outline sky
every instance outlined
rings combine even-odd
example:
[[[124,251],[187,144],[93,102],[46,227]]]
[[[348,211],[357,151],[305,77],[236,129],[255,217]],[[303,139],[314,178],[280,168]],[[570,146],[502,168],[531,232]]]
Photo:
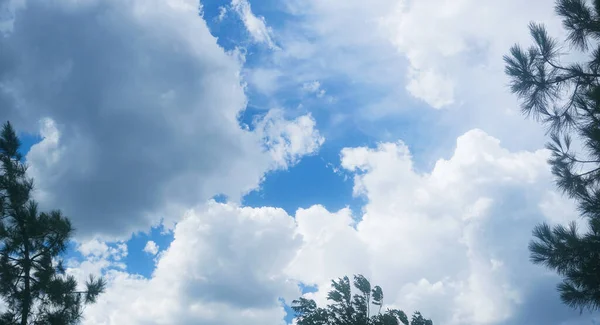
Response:
[[[91,274],[105,276],[109,285],[96,304],[86,307],[84,324],[132,324],[281,325],[291,323],[290,302],[302,295],[324,304],[331,279],[361,273],[384,289],[384,305],[411,313],[418,310],[439,325],[577,325],[598,323],[600,315],[572,310],[562,305],[554,288],[560,280],[553,272],[530,263],[527,247],[533,227],[540,222],[565,223],[578,218],[574,204],[555,190],[546,158],[544,129],[521,115],[517,99],[509,92],[501,58],[514,43],[529,44],[528,22],[543,22],[553,36],[564,38],[560,20],[554,16],[552,0],[506,1],[470,0],[211,0],[0,0],[0,121],[11,120],[22,140],[30,175],[36,182],[35,198],[44,209],[60,208],[72,221],[77,230],[66,256],[68,272],[82,281]]]

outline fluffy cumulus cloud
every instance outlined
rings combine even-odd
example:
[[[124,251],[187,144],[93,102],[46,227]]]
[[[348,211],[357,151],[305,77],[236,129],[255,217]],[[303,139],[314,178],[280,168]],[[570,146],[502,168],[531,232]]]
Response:
[[[452,104],[456,95],[454,88],[461,87],[463,93],[472,83],[471,78],[482,77],[476,75],[484,73],[499,77],[503,62],[501,58],[512,44],[519,41],[528,41],[525,27],[532,20],[547,23],[554,35],[559,36],[558,19],[554,16],[553,7],[554,1],[546,0],[533,1],[525,8],[520,1],[505,1],[491,5],[489,2],[468,0],[448,2],[439,0],[426,0],[424,1],[390,1],[393,5],[393,9],[381,19],[382,26],[399,52],[405,55],[409,62],[408,89],[411,94],[425,101],[435,108],[439,108]],[[493,87],[497,86],[498,79],[492,78]],[[480,84],[478,91],[485,90]],[[510,24],[502,23],[510,20]],[[476,82],[486,80],[482,78]]]
[[[259,128],[256,133],[263,136],[264,142],[271,155],[273,162],[284,168],[298,161],[302,156],[316,152],[325,140],[316,129],[315,120],[309,115],[303,115],[291,121],[284,121],[282,115],[285,113],[281,110],[271,110],[257,124]]]
[[[440,324],[536,324],[568,322],[574,324],[589,322],[589,315],[579,316],[561,306],[553,287],[558,278],[529,263],[527,246],[533,226],[540,221],[563,222],[577,218],[574,210],[566,210],[559,220],[547,207],[549,200],[558,200],[560,206],[569,206],[568,202],[552,192],[551,177],[545,161],[549,154],[544,150],[529,152],[511,152],[503,148],[498,140],[479,130],[472,130],[458,138],[453,156],[439,160],[431,172],[424,174],[415,172],[409,150],[402,142],[381,144],[376,148],[349,148],[342,151],[342,167],[354,174],[354,194],[366,197],[368,202],[364,207],[362,220],[356,225],[348,209],[332,213],[319,206],[296,213],[297,231],[304,237],[304,244],[287,269],[292,277],[308,284],[317,284],[322,290],[310,295],[323,302],[329,279],[348,274],[362,273],[384,288],[386,303],[410,312],[418,309]],[[547,315],[538,312],[541,308],[553,311]]]
[[[239,126],[238,116],[244,109],[247,101],[240,79],[241,62],[237,54],[224,52],[217,44],[200,15],[197,1],[188,0],[150,1],[22,1],[4,0],[3,21],[10,21],[10,28],[0,40],[0,96],[5,104],[0,109],[0,117],[13,121],[19,130],[36,132],[39,120],[43,140],[32,148],[27,158],[38,187],[40,202],[49,207],[60,207],[72,218],[80,236],[100,235],[118,237],[128,236],[132,231],[143,230],[160,220],[181,214],[182,209],[220,193],[234,201],[257,186],[266,171],[287,166],[308,150],[316,150],[321,140],[314,128],[314,120],[307,116],[288,123],[279,115],[261,123],[270,127],[267,131],[257,127],[250,131]],[[264,145],[265,139],[277,143],[275,149]]]
[[[293,218],[278,208],[250,208],[212,202],[188,212],[175,229],[173,242],[157,260],[156,268],[149,279],[130,274],[118,268],[118,260],[104,265],[110,282],[108,290],[96,305],[89,307],[85,315],[87,324],[193,324],[283,324],[283,308],[278,299],[289,301],[300,294],[295,284],[318,285],[319,291],[306,295],[323,303],[332,278],[361,273],[384,288],[386,306],[401,308],[408,312],[419,310],[439,324],[586,324],[590,322],[590,314],[579,315],[560,304],[553,286],[559,279],[528,261],[527,245],[532,227],[540,221],[563,222],[576,218],[576,213],[568,201],[553,191],[546,161],[548,154],[545,150],[514,152],[504,149],[498,140],[479,130],[473,130],[458,138],[453,155],[448,159],[440,159],[430,173],[416,173],[408,147],[401,142],[380,144],[377,148],[347,148],[342,151],[342,167],[354,176],[354,194],[366,197],[362,220],[357,222],[348,208],[333,213],[320,205],[298,210]],[[80,247],[87,255],[108,256],[105,252],[120,253],[94,242]],[[551,205],[564,207],[559,217]]]
[[[81,254],[82,259],[74,258],[67,259],[68,273],[72,275],[77,279],[79,284],[84,284],[90,275],[96,277],[102,276],[107,269],[118,270],[124,271],[127,267],[123,261],[128,254],[128,247],[124,242],[108,243],[95,239],[79,242],[77,248],[77,252]]]
[[[68,272],[83,281],[89,274],[106,276],[109,285],[97,304],[87,307],[85,324],[284,324],[281,298],[288,302],[300,295],[297,284],[316,285],[320,290],[306,295],[324,303],[330,279],[360,272],[384,288],[386,305],[410,312],[418,309],[441,325],[589,324],[591,316],[574,314],[561,304],[554,289],[557,276],[529,263],[527,247],[533,226],[542,221],[561,223],[577,218],[573,204],[554,191],[544,150],[512,150],[540,148],[540,134],[515,113],[516,103],[503,87],[501,56],[512,43],[527,41],[525,26],[529,20],[548,21],[551,32],[560,36],[550,0],[533,0],[525,9],[518,0],[490,3],[483,1],[289,0],[282,3],[293,19],[273,30],[264,18],[254,15],[248,0],[234,0],[218,12],[217,22],[231,12],[238,15],[254,42],[268,45],[266,66],[251,66],[243,77],[244,51],[227,52],[219,47],[199,12],[203,8],[194,0],[104,0],[76,1],[0,0],[0,118],[12,120],[20,131],[38,132],[42,138],[26,155],[42,206],[64,209],[78,230],[77,257],[68,260]],[[315,153],[324,142],[312,114],[273,108],[244,127],[238,121],[248,101],[242,79],[252,82],[259,92],[270,97],[291,84],[303,98],[332,96],[331,117],[342,112],[362,123],[409,112],[425,103],[433,108],[419,111],[438,116],[427,128],[429,144],[441,139],[434,151],[461,135],[431,168],[418,168],[406,142],[381,142],[375,147],[352,147],[341,150],[341,170],[353,180],[353,193],[366,202],[361,211],[328,211],[322,204],[297,210],[293,217],[280,208],[239,206],[240,198],[259,185],[269,171],[289,168],[306,155]],[[149,277],[130,273],[124,262],[129,252],[124,240],[134,232],[147,230],[164,219],[173,228],[174,241],[160,247],[150,238],[142,250],[154,256],[154,269]],[[228,204],[209,201],[216,193],[228,196]]]
[[[143,251],[147,253],[152,255],[156,255],[157,254],[159,250],[159,246],[153,241],[149,240],[144,247]]]
[[[284,314],[279,297],[291,299],[299,294],[296,284],[286,277],[282,271],[303,242],[296,232],[294,220],[284,210],[275,208],[243,208],[211,202],[206,205],[187,212],[174,231],[174,240],[162,254],[150,279],[127,273],[108,264],[104,270],[110,283],[107,291],[96,304],[86,309],[86,324],[205,324],[209,325],[248,324],[286,324],[283,320]],[[79,269],[75,264],[70,272]]]

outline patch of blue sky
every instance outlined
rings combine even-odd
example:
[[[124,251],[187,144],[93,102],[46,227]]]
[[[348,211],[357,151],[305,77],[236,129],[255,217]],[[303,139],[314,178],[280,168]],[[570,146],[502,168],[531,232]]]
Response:
[[[461,134],[449,127],[453,112],[445,110],[434,110],[426,104],[413,98],[402,88],[397,88],[397,93],[391,94],[388,89],[383,89],[377,85],[373,85],[357,82],[341,76],[320,83],[322,87],[334,100],[331,104],[323,100],[316,101],[311,97],[309,110],[316,120],[320,131],[328,141],[328,145],[337,148],[366,146],[372,148],[381,142],[395,142],[400,140],[408,146],[413,157],[415,169],[420,172],[429,172],[436,160],[449,154],[448,150],[440,153],[440,148],[452,150],[456,136]]]
[[[246,51],[245,64],[250,66],[260,62],[264,62],[265,54],[272,50],[262,44],[255,44],[251,36],[245,27],[238,13],[231,9],[231,5],[230,1],[219,1],[207,1],[203,2],[203,16],[213,36],[217,37],[217,42],[221,47],[227,51],[231,51],[237,48],[242,48]],[[221,8],[225,8],[226,12],[221,18]]]
[[[252,69],[272,69],[280,73],[276,78],[273,93],[265,94],[250,83],[247,88],[248,106],[240,115],[240,123],[252,127],[252,121],[271,108],[282,108],[289,118],[309,112],[317,122],[317,127],[326,140],[316,156],[305,157],[295,166],[287,170],[268,173],[260,188],[248,194],[242,202],[249,206],[279,206],[292,215],[299,208],[306,208],[318,203],[333,211],[349,206],[357,219],[361,219],[361,208],[365,199],[352,197],[352,175],[335,173],[334,169],[340,169],[340,152],[342,148],[362,146],[375,147],[379,141],[396,141],[400,139],[410,146],[416,170],[426,172],[430,170],[435,160],[425,153],[432,148],[431,144],[445,139],[431,136],[437,112],[418,101],[406,96],[406,100],[393,100],[378,102],[382,98],[389,97],[389,90],[352,79],[343,74],[331,75],[316,81],[320,83],[318,91],[307,91],[291,72],[286,70],[289,62],[280,67],[272,63],[272,50],[265,44],[255,44],[246,30],[237,12],[231,10],[229,1],[209,1],[204,4],[204,16],[214,36],[218,38],[219,44],[227,50],[240,46],[246,48],[245,70],[252,74]],[[264,17],[268,26],[276,31],[290,19],[278,4],[253,1],[251,7],[255,15]],[[400,112],[396,119],[369,118],[370,111],[360,112],[361,109],[378,111],[376,105],[382,105],[381,109]],[[222,8],[226,8],[227,14],[220,20]],[[325,91],[321,96],[317,93],[321,90]]]
[[[174,239],[172,231],[165,231],[164,227],[162,226],[153,227],[148,233],[135,233],[127,242],[128,250],[128,254],[123,261],[126,265],[129,273],[141,275],[145,277],[150,278],[155,267],[155,256],[143,250],[149,240],[156,243],[159,248],[159,253],[168,247],[173,240]]]
[[[361,199],[352,197],[352,179],[345,179],[343,175],[336,174],[327,159],[329,158],[322,150],[320,155],[304,157],[297,165],[288,170],[271,172],[266,177],[260,188],[247,194],[243,200],[244,205],[253,207],[266,206],[271,206],[283,208],[289,214],[293,216],[298,208],[307,208],[319,203],[331,211],[336,211],[348,206],[354,211],[360,211]]]
[[[25,157],[30,150],[32,146],[38,143],[42,140],[41,136],[39,134],[23,133],[18,133],[17,137],[18,136],[21,142],[21,146],[20,150],[21,154]]]
[[[211,32],[217,39],[218,44],[226,50],[229,51],[234,49],[240,45],[240,40],[247,39],[246,35],[247,33],[242,22],[235,13],[229,10],[230,5],[230,1],[220,0],[216,0],[212,1],[202,1],[202,14]],[[221,8],[226,8],[226,13],[220,20]]]
[[[85,258],[84,257],[77,249],[78,244],[74,241],[70,241],[67,245],[67,248],[62,256],[65,262],[66,261],[74,260],[77,261],[81,261]]]
[[[252,43],[252,37],[245,28],[238,14],[230,9],[230,1],[205,1],[204,14],[212,33],[219,39],[219,44],[229,51],[239,45],[246,49],[245,71],[249,74],[255,69],[268,69],[278,74],[274,83],[273,93],[264,94],[251,83],[247,87],[248,107],[240,116],[240,123],[251,125],[253,119],[272,108],[283,108],[289,118],[310,112],[317,122],[317,127],[326,140],[326,145],[322,150],[338,151],[345,147],[366,146],[373,147],[380,141],[394,141],[401,140],[411,148],[416,170],[422,172],[429,172],[438,158],[449,156],[455,139],[466,130],[455,130],[451,125],[452,113],[446,111],[433,109],[423,102],[413,98],[399,83],[394,90],[371,81],[357,79],[345,71],[330,71],[315,74],[319,77],[312,80],[299,80],[297,67],[306,63],[274,60],[274,51],[265,44]],[[252,12],[259,17],[264,17],[267,25],[277,35],[289,28],[290,21],[300,18],[286,13],[284,5],[275,1],[251,1]],[[303,82],[317,81],[325,92],[322,96],[303,90]],[[397,69],[384,72],[401,76],[396,79],[401,81],[406,72],[405,67],[394,65]],[[227,8],[228,12],[223,20],[219,21],[220,8]],[[354,59],[360,59],[360,53],[344,53]],[[366,61],[361,63],[366,70],[375,63]]]
[[[287,3],[286,1],[276,0],[266,0],[254,1],[250,0],[252,8],[252,12],[257,16],[266,17],[268,24],[271,28],[278,29],[283,27],[288,24],[295,22],[298,18],[288,12]]]
[[[339,163],[339,146],[330,146],[326,140],[326,144],[316,156],[303,157],[299,163],[288,170],[271,172],[266,177],[260,188],[250,193],[244,198],[243,203],[249,206],[274,206],[284,208],[292,216],[298,208],[307,208],[314,204],[321,203],[329,209],[336,210],[343,208],[347,203],[352,201],[352,184],[333,172],[331,165],[337,167]],[[209,1],[204,4],[204,16],[214,36],[218,38],[219,44],[227,50],[231,50],[238,46],[243,46],[246,50],[245,69],[262,68],[269,64],[271,50],[264,44],[256,44],[251,41],[251,37],[245,29],[238,14],[230,9],[230,1]],[[298,108],[305,104],[305,98],[308,94],[302,91],[301,85],[295,84],[284,75],[276,81],[276,88],[274,93],[267,96],[250,85],[247,89],[248,101],[248,106],[240,115],[240,123],[247,125],[251,130],[254,119],[266,113],[269,108],[283,108],[285,115],[292,118],[298,115],[306,113],[306,109]],[[321,122],[331,115],[323,110],[309,109],[318,122],[317,128],[321,130]],[[252,11],[256,9],[259,16],[266,13],[258,12],[263,8],[269,8],[263,4],[255,6],[252,2]],[[227,13],[221,21],[218,17],[221,13],[222,8],[227,8]],[[267,24],[272,23],[270,16]],[[276,101],[271,100],[276,97]]]

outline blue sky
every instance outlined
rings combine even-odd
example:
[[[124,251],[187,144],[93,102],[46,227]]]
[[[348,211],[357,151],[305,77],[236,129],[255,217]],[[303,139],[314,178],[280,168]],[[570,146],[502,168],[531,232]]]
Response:
[[[561,304],[554,290],[558,277],[528,261],[527,245],[533,226],[539,222],[564,223],[578,217],[572,202],[556,193],[546,161],[543,129],[520,115],[517,101],[508,91],[501,57],[514,42],[529,43],[526,27],[529,20],[544,22],[553,35],[564,36],[550,0],[536,0],[526,9],[516,0],[501,3],[485,1],[319,0],[260,0],[205,1],[183,0],[92,0],[88,2],[58,1],[52,5],[36,1],[1,0],[0,30],[0,118],[11,120],[19,132],[37,188],[36,197],[44,208],[61,208],[72,220],[78,232],[67,255],[70,273],[83,280],[88,274],[105,275],[110,285],[98,303],[86,309],[84,324],[290,324],[290,308],[281,304],[303,295],[324,304],[330,279],[361,272],[383,287],[387,305],[411,312],[418,309],[437,324],[593,324],[598,315],[573,311]]]

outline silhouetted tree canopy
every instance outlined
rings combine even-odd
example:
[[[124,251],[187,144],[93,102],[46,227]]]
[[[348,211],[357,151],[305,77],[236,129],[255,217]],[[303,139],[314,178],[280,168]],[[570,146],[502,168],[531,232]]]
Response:
[[[314,300],[307,299],[302,297],[292,302],[292,308],[296,314],[296,319],[298,325],[420,325],[433,325],[432,321],[424,318],[419,312],[415,312],[410,321],[403,311],[395,309],[388,309],[382,312],[382,308],[384,295],[381,287],[377,286],[372,287],[368,280],[363,275],[355,275],[353,284],[358,292],[353,295],[349,278],[347,276],[331,282],[333,288],[328,294],[328,299],[332,303],[323,308],[317,306]]]
[[[34,181],[26,177],[26,166],[19,151],[20,143],[12,126],[8,122],[3,126],[0,136],[0,293],[8,309],[0,315],[0,325],[39,325],[43,324],[58,325],[75,324],[79,322],[82,316],[83,305],[95,302],[98,295],[104,291],[105,283],[102,278],[95,279],[91,276],[84,291],[77,291],[77,283],[74,277],[66,274],[60,256],[65,250],[73,232],[72,223],[57,210],[46,212],[40,212],[36,203],[31,197]]]
[[[587,221],[588,229],[579,232],[575,223],[551,226],[545,223],[538,225],[533,232],[534,238],[529,246],[532,261],[554,270],[564,279],[557,287],[563,303],[575,308],[597,310],[600,306],[600,117],[600,44],[600,0],[589,1],[581,0],[558,0],[555,9],[568,33],[564,46],[560,46],[557,40],[549,36],[542,24],[530,23],[529,28],[534,44],[527,49],[515,44],[504,58],[506,64],[505,71],[511,80],[511,91],[519,96],[523,113],[536,119],[546,126],[550,140],[546,147],[551,151],[550,165],[556,180],[557,187],[577,202],[580,214]],[[581,62],[564,63],[564,51],[568,49],[587,58]],[[574,143],[581,140],[582,149],[576,149]]]

